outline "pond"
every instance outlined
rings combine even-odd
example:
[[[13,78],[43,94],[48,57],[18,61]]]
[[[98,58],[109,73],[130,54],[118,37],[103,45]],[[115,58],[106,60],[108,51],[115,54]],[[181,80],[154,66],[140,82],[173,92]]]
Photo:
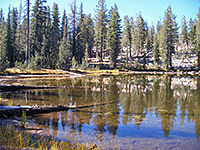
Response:
[[[99,103],[107,103],[104,105],[99,105],[92,107],[74,110],[63,111],[40,115],[35,116],[31,118],[37,125],[46,128],[50,135],[56,139],[85,144],[87,143],[91,145],[96,144],[101,149],[194,149],[200,149],[200,76],[182,76],[182,77],[163,75],[164,76],[136,75],[120,75],[118,76],[87,76],[79,78],[36,78],[21,80],[25,85],[31,85],[65,86],[65,89],[38,90],[20,91],[14,92],[0,93],[0,97],[11,100],[14,105],[31,105],[35,104],[40,105],[56,105],[60,104],[65,105],[81,105]]]

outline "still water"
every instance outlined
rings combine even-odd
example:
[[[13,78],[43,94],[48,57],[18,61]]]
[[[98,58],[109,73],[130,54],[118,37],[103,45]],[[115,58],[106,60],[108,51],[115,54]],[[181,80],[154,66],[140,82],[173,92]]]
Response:
[[[12,104],[30,105],[34,104],[43,105],[66,105],[81,105],[107,102],[105,105],[100,105],[92,107],[74,110],[55,112],[32,117],[32,120],[40,126],[44,127],[55,139],[81,143],[97,144],[98,148],[107,149],[193,149],[200,149],[200,76],[185,76],[181,77],[173,76],[160,76],[138,75],[121,75],[119,76],[90,76],[78,78],[38,78],[21,80],[25,85],[31,85],[65,86],[65,89],[41,90],[21,91],[9,93],[0,93],[1,98],[12,100]]]

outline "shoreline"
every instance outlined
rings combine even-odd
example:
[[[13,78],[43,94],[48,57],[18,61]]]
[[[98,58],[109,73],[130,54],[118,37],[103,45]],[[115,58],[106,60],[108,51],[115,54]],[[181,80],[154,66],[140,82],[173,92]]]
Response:
[[[13,78],[17,77],[21,78],[42,77],[80,77],[87,75],[110,75],[129,74],[141,74],[160,75],[200,75],[200,71],[196,70],[175,70],[155,69],[111,69],[73,69],[65,70],[51,69],[31,70],[23,70],[7,68],[4,72],[0,72],[0,79],[5,78]]]

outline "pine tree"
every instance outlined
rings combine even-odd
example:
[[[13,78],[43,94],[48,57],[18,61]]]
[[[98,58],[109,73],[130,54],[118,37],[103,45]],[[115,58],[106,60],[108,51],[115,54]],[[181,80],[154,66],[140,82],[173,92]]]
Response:
[[[158,32],[155,36],[154,34],[154,42],[153,47],[153,51],[154,65],[157,66],[158,66],[160,60],[159,56],[160,57],[159,45],[158,36]]]
[[[149,49],[152,49],[153,47],[154,40],[155,32],[155,28],[153,24],[149,29],[148,31],[149,45]]]
[[[14,51],[13,46],[12,42],[13,44],[12,38],[11,23],[11,15],[10,6],[8,10],[8,15],[6,23],[6,34],[4,39],[4,43],[5,49],[9,64],[9,67],[13,67],[14,65]]]
[[[196,18],[193,22],[192,17],[189,22],[189,26],[188,37],[188,41],[189,45],[188,48],[193,51],[194,51],[195,43],[196,45],[196,39],[195,41],[196,37],[196,29],[197,31],[196,27],[197,28],[196,24],[197,26],[197,22]]]
[[[135,31],[137,42],[137,52],[136,54],[138,57],[139,53],[141,53],[144,48],[145,43],[147,34],[147,27],[146,23],[143,18],[141,14],[141,12],[140,12],[137,17],[136,26],[134,27],[136,27]]]
[[[77,26],[76,28],[77,20],[77,16],[76,18],[77,13],[76,0],[74,0],[70,6],[71,8],[71,13],[70,17],[72,29],[72,57],[76,57],[76,34],[77,28],[76,30]]]
[[[156,27],[156,33],[154,34],[153,47],[153,53],[154,65],[157,66],[159,65],[160,59],[160,45],[161,33],[161,29],[162,25],[160,21],[158,21]]]
[[[131,55],[132,47],[131,49],[132,43],[132,36],[131,27],[130,20],[128,16],[125,16],[124,19],[124,28],[123,32],[125,39],[126,42],[124,43],[128,44],[125,46],[128,46],[129,52],[129,56],[131,59]]]
[[[160,21],[158,21],[156,25],[156,33],[159,44],[159,48],[161,44],[161,34],[162,22]]]
[[[53,59],[52,62],[52,68],[55,68],[58,61],[59,45],[60,36],[59,21],[60,23],[59,18],[58,5],[55,3],[54,2],[53,8],[53,12],[52,17],[53,15],[52,22],[52,54],[51,58]]]
[[[197,60],[198,58],[197,63],[198,70],[200,70],[200,7],[199,10],[197,17],[198,18],[196,32],[196,42],[195,49],[197,56]]]
[[[43,40],[44,29],[43,25],[45,20],[43,19],[44,7],[43,3],[46,1],[40,0],[36,0],[35,5],[34,4],[33,9],[31,23],[31,29],[30,46],[30,55],[31,59],[35,65],[39,68],[41,67],[42,58],[41,57],[41,52]]]
[[[94,42],[94,33],[95,35],[94,26],[93,19],[91,18],[91,14],[90,14],[86,16],[85,23],[83,24],[87,25],[85,27],[86,31],[85,36],[86,34],[85,40],[86,38],[86,45],[87,43],[86,49],[88,56],[88,57],[92,57],[92,50]]]
[[[24,46],[25,39],[24,41],[25,35],[24,33],[25,29],[25,25],[22,20],[22,3],[20,3],[20,5],[18,17],[17,31],[15,32],[17,32],[16,35],[16,50],[15,54],[16,58],[16,62],[23,64],[25,61],[25,44]]]
[[[81,2],[80,9],[77,25],[77,29],[76,42],[77,40],[76,45],[76,56],[79,63],[82,64],[82,60],[84,56],[85,52],[86,44],[86,26],[85,21],[86,17],[85,19],[85,14],[83,14],[83,5]]]
[[[178,30],[177,25],[175,19],[176,17],[172,13],[171,6],[168,6],[167,10],[166,10],[164,19],[161,31],[161,46],[162,50],[161,54],[163,63],[164,66],[168,69],[172,67],[172,53],[174,53],[175,47],[175,45],[178,39],[178,35],[177,30]]]
[[[64,10],[63,16],[62,19],[62,23],[61,38],[59,52],[59,68],[62,69],[67,69],[70,65],[70,54],[72,46],[71,43],[71,38],[70,31],[68,23],[68,19],[66,15],[66,11]]]
[[[95,23],[96,21],[95,26],[96,24],[95,29],[95,35],[96,47],[98,51],[99,48],[100,46],[100,57],[102,62],[103,60],[103,58],[105,54],[104,55],[104,51],[106,47],[106,43],[107,27],[107,15],[106,13],[107,11],[105,3],[105,0],[99,0],[98,3],[98,5],[96,5],[96,11],[97,15],[95,17]],[[96,54],[97,52],[96,50]]]
[[[6,37],[5,32],[6,34],[5,30],[6,26],[3,14],[3,9],[1,9],[0,14],[0,71],[2,71],[8,67],[8,62],[6,53],[5,44],[5,35]]]
[[[150,35],[148,34],[146,38],[145,47],[145,48],[147,52],[150,51],[150,50],[152,46],[151,40],[150,39]]]
[[[121,30],[121,24],[120,26],[121,21],[116,4],[115,3],[114,7],[112,7],[109,13],[109,21],[108,26],[107,43],[108,49],[110,56],[111,64],[115,67],[116,67],[117,59],[117,57],[120,51],[120,46]]]
[[[64,31],[67,20],[66,10],[64,8],[63,16],[62,16],[61,29],[60,30],[61,40],[62,38],[64,35],[64,33],[63,35]]]
[[[17,8],[13,8],[11,18],[11,34],[12,38],[11,36],[12,40],[13,56],[11,64],[12,64],[12,68],[13,67],[15,62],[17,58],[17,52],[16,54],[17,48],[17,43],[16,39],[17,31],[18,21],[17,23],[18,19],[18,13]]]
[[[30,53],[30,42],[31,44],[30,39],[30,0],[26,0],[25,3],[26,1],[26,8],[27,6],[26,11],[26,17],[24,17],[25,32],[26,47],[26,67],[30,66],[29,65]]]
[[[187,17],[183,16],[182,21],[182,26],[180,38],[180,42],[182,49],[183,52],[186,53],[188,48],[188,30],[187,25],[186,18]]]
[[[134,53],[136,53],[137,49],[137,41],[138,43],[137,38],[137,30],[136,23],[133,19],[133,17],[130,18],[131,29],[132,43],[131,41],[132,45],[132,48]]]
[[[50,7],[48,6],[49,7],[45,7],[44,13],[45,12],[43,17],[45,21],[43,27],[44,27],[43,38],[42,46],[41,50],[41,54],[42,60],[41,59],[42,67],[45,68],[51,68],[52,63],[51,61],[52,45],[52,34],[50,34],[52,30],[51,21],[50,11]]]

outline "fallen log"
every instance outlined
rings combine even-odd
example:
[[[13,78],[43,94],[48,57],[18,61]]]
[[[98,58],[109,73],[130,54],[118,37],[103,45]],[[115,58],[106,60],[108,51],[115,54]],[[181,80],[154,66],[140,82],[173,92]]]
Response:
[[[26,116],[32,116],[36,114],[43,114],[53,112],[62,111],[72,109],[78,109],[90,107],[99,106],[109,104],[113,104],[119,102],[117,101],[113,101],[111,102],[97,103],[93,104],[79,105],[66,105],[48,106],[40,106],[36,105],[30,106],[0,106],[0,118],[9,118],[15,116],[21,117],[23,111],[26,112]]]
[[[5,91],[12,91],[23,90],[38,89],[51,89],[62,88],[66,88],[64,87],[49,86],[33,86],[19,85],[0,85],[0,90]]]

